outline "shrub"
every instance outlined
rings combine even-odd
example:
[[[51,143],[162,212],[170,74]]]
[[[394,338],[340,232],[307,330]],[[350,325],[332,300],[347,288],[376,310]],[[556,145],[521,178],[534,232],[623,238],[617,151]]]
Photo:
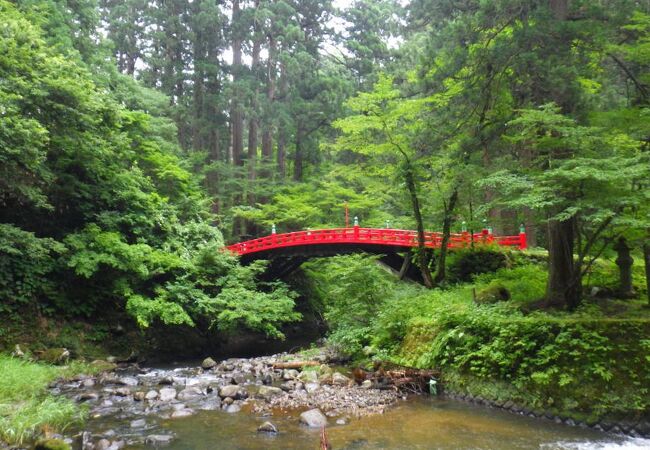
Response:
[[[507,266],[508,259],[505,253],[499,249],[488,246],[478,246],[474,248],[458,250],[450,254],[448,265],[448,270],[450,281],[455,282],[466,282],[471,280],[474,275],[495,272],[499,269]]]

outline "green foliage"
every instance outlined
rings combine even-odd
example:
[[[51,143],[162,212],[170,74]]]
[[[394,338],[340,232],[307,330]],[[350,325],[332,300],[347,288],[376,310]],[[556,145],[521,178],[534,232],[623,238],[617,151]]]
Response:
[[[37,302],[48,296],[55,296],[57,287],[52,279],[48,277],[56,265],[56,257],[65,250],[65,246],[53,239],[43,238],[38,238],[32,233],[26,232],[12,225],[0,223],[0,310],[6,313],[14,310],[31,302]]]
[[[306,274],[314,281],[316,288],[315,294],[320,298],[324,308],[324,317],[332,332],[329,337],[331,342],[340,346],[345,351],[352,354],[357,354],[369,343],[372,336],[371,323],[378,312],[382,310],[385,300],[393,285],[387,273],[377,265],[376,259],[365,255],[352,255],[348,256],[340,256],[326,260],[318,260],[305,265]]]
[[[174,137],[176,131],[167,121],[138,110],[130,110],[122,105],[159,112],[161,101],[123,77],[104,74],[108,79],[93,74],[82,38],[93,34],[93,4],[79,4],[67,11],[52,3],[40,8],[28,1],[22,10],[4,0],[0,4],[1,34],[0,83],[0,248],[0,309],[7,311],[32,303],[46,313],[92,316],[104,308],[124,308],[143,328],[153,324],[215,326],[227,332],[246,327],[280,338],[279,325],[299,318],[292,310],[295,296],[282,284],[258,286],[254,280],[262,268],[240,268],[236,259],[224,252],[222,235],[212,224],[216,218],[210,213],[207,199],[189,170]],[[81,58],[69,41],[75,35]],[[83,28],[89,35],[73,32],[74,26]]]
[[[548,275],[542,266],[535,264],[528,264],[519,266],[509,269],[505,268],[497,270],[495,274],[483,274],[475,277],[475,283],[478,290],[482,289],[491,285],[499,285],[505,287],[511,295],[512,302],[516,304],[523,304],[539,300],[544,297]]]
[[[459,281],[466,282],[471,280],[473,275],[491,272],[496,272],[499,268],[503,268],[507,265],[508,255],[498,248],[487,247],[480,245],[474,248],[460,249],[450,253],[447,261],[450,281]]]

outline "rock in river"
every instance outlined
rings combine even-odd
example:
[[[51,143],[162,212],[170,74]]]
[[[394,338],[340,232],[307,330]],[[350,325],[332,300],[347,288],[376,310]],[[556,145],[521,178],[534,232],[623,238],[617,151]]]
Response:
[[[177,394],[176,389],[172,388],[164,388],[160,390],[159,395],[161,401],[166,402],[170,401],[175,399]]]
[[[238,404],[231,404],[226,407],[225,410],[228,413],[236,413],[240,411],[241,410],[241,406]]]
[[[303,412],[300,416],[300,422],[310,427],[325,427],[327,424],[327,419],[325,415],[318,409],[313,409]]]
[[[273,434],[277,434],[278,433],[278,429],[276,425],[269,421],[266,421],[256,429],[258,430],[256,431],[261,432]]]
[[[166,444],[170,443],[173,439],[173,435],[157,434],[159,435],[148,435],[145,441],[146,443],[147,444],[156,446],[159,445]]]
[[[218,365],[217,364],[212,358],[209,357],[204,359],[201,365],[202,368],[207,370],[210,369],[211,369]]]
[[[223,398],[229,397],[232,398],[241,398],[243,395],[241,391],[243,390],[240,386],[236,385],[227,385],[220,388],[219,392],[219,396]]]
[[[259,390],[258,391],[258,395],[266,400],[270,400],[273,397],[278,395],[282,395],[284,393],[282,389],[276,387],[268,386],[260,386]]]
[[[138,385],[138,379],[134,377],[122,377],[115,380],[115,384],[119,385],[128,386],[134,386]]]

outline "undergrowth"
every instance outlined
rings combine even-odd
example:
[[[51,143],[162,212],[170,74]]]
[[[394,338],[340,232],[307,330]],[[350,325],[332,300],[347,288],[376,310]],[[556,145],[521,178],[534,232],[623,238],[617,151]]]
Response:
[[[643,298],[623,300],[586,297],[577,311],[539,310],[539,301],[544,296],[548,273],[541,262],[522,255],[508,259],[510,266],[473,276],[471,282],[455,284],[445,289],[427,290],[419,286],[395,281],[374,264],[343,256],[309,265],[308,274],[318,281],[319,291],[330,329],[329,342],[343,349],[359,360],[370,357],[412,367],[441,369],[447,389],[499,401],[510,400],[527,407],[583,419],[647,416],[650,406],[650,315]],[[611,261],[601,260],[595,266],[585,286],[613,286],[616,280]],[[510,300],[478,305],[474,300],[476,293],[491,286],[502,286],[510,293]],[[635,284],[640,284],[636,267]]]
[[[74,362],[67,366],[53,366],[22,360],[0,354],[0,440],[13,445],[23,445],[39,436],[45,430],[60,431],[75,423],[83,420],[85,416],[85,410],[78,408],[71,400],[52,396],[47,391],[47,386],[56,379],[62,377],[69,377],[79,373],[91,373],[93,369],[82,363]]]

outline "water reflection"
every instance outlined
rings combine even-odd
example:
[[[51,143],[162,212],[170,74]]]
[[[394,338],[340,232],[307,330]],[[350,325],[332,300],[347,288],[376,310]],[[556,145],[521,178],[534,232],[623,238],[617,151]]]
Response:
[[[420,398],[415,398],[391,409],[386,414],[352,420],[346,425],[333,425],[328,428],[328,436],[334,450],[391,449],[463,449],[488,450],[541,449],[545,450],[564,449],[578,450],[633,449],[650,449],[650,440],[624,438],[594,431],[560,425],[547,421],[518,416],[504,412],[457,402]],[[258,417],[244,413],[204,412],[191,417],[163,422],[163,428],[175,433],[177,437],[167,448],[171,450],[200,450],[227,449],[238,450],[285,449],[317,449],[319,444],[319,430],[309,429],[298,424],[298,412],[290,412],[268,418]],[[269,419],[279,427],[280,433],[274,437],[256,433],[257,425]]]

